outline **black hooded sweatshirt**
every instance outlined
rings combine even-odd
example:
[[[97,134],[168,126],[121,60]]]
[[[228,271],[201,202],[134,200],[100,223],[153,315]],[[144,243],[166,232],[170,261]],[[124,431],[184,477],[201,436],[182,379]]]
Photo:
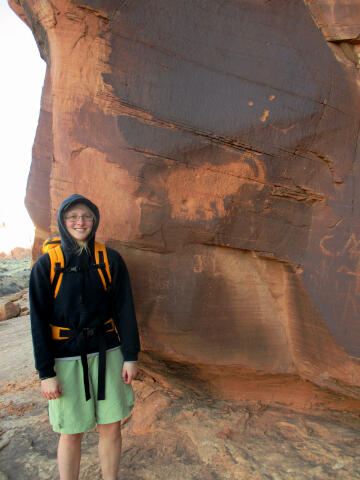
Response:
[[[110,349],[120,345],[125,361],[136,361],[140,345],[129,277],[126,266],[120,254],[111,248],[107,248],[107,252],[111,276],[111,285],[110,294],[105,291],[97,269],[93,267],[95,263],[94,252],[95,234],[99,224],[100,215],[97,206],[81,195],[75,194],[67,198],[60,206],[58,217],[58,224],[65,264],[65,269],[58,294],[55,299],[50,281],[50,258],[48,254],[41,255],[33,266],[30,277],[29,292],[31,326],[36,370],[38,370],[40,379],[55,377],[54,364],[55,358],[80,356],[79,346],[77,337],[64,340],[52,340],[51,325],[78,329],[95,327],[111,318],[114,319],[120,341],[116,332],[106,333],[106,348]],[[84,250],[79,256],[77,243],[67,231],[64,222],[64,212],[80,203],[87,205],[94,214],[96,219],[88,240],[90,255]],[[88,339],[86,349],[88,353],[99,352],[99,342],[97,336]]]

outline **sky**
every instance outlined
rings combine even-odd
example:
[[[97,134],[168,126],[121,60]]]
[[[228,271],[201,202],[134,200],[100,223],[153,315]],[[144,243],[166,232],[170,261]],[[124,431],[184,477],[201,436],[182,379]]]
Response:
[[[0,53],[1,63],[0,86],[0,153],[1,157],[0,170],[0,252],[8,252],[16,246],[31,248],[34,232],[34,227],[24,205],[27,180],[31,162],[32,149],[39,115],[41,93],[45,75],[46,66],[39,54],[35,40],[30,30],[14,12],[9,7],[6,0],[0,0]]]

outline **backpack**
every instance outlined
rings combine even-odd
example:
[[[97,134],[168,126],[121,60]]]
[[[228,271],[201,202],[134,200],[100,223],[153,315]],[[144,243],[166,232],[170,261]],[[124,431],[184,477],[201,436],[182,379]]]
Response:
[[[50,275],[50,282],[53,288],[54,294],[54,299],[57,296],[61,283],[64,271],[66,271],[64,257],[61,247],[61,240],[59,236],[46,239],[41,250],[49,255],[51,264]],[[94,250],[95,258],[95,263],[94,268],[96,268],[98,272],[105,291],[109,290],[111,283],[111,276],[107,254],[106,247],[105,245],[97,242],[95,242]],[[69,270],[72,271],[77,271],[75,266]]]

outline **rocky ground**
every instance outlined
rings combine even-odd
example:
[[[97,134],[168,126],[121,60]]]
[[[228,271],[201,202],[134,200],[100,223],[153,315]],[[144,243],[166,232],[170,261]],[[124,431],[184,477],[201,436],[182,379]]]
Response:
[[[160,364],[152,372],[143,366],[138,379],[134,383],[137,400],[133,414],[123,425],[123,453],[119,480],[301,480],[360,479],[359,449],[360,445],[360,402],[319,389],[296,378],[280,377],[271,381],[279,386],[269,394],[268,383],[244,382],[244,392],[238,400],[225,400],[210,394],[203,385],[190,382],[183,376]],[[57,435],[49,428],[46,403],[39,393],[39,384],[33,365],[29,316],[23,316],[0,322],[0,480],[40,480],[57,479],[56,454]],[[81,475],[82,480],[101,480],[96,451],[97,433],[93,431],[85,434]],[[26,306],[28,300],[26,292],[19,300],[22,307]],[[284,401],[283,389],[291,391]]]
[[[29,275],[30,273],[31,258],[29,257],[18,259],[12,258],[4,259],[0,259],[0,297],[14,293],[22,290],[28,286]]]

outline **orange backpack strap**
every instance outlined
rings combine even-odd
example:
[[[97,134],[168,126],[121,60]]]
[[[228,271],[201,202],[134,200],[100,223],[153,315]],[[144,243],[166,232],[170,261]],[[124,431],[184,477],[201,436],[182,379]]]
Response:
[[[61,284],[64,270],[64,256],[60,245],[56,245],[58,246],[52,248],[47,252],[50,258],[51,265],[50,276],[50,282],[52,286],[54,293],[54,299],[57,295]]]
[[[106,247],[105,245],[97,242],[95,242],[95,260],[96,264],[95,266],[97,269],[105,290],[109,289],[111,282],[111,276],[108,259]]]

